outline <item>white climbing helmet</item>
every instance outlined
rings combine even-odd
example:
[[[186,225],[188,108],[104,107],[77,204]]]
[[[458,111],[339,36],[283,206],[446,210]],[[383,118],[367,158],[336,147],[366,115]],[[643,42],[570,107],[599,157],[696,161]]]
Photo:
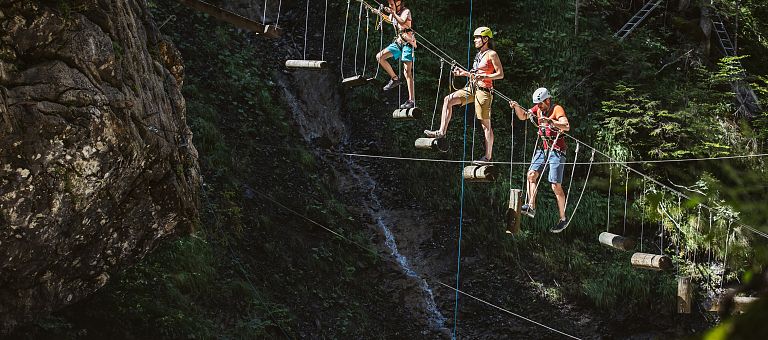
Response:
[[[537,89],[533,94],[532,98],[534,104],[538,104],[551,97],[548,90],[547,89],[542,87],[542,88]]]

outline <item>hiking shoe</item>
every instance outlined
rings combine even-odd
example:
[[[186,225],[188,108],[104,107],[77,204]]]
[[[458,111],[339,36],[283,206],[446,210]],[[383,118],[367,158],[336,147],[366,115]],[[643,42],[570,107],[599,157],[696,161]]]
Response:
[[[388,84],[386,84],[383,88],[384,91],[388,91],[400,85],[401,83],[402,82],[398,79],[391,79]]]
[[[526,215],[530,217],[530,218],[534,218],[535,216],[535,209],[533,208],[528,204],[524,204],[521,208],[521,213]]]
[[[428,137],[433,138],[444,138],[445,136],[443,133],[438,130],[424,130],[424,134]]]
[[[484,165],[490,163],[492,161],[485,156],[484,156],[479,159],[472,162],[473,164],[478,165]]]
[[[412,100],[408,100],[400,106],[400,109],[408,109],[415,108],[415,102]]]
[[[567,225],[568,227],[568,222],[567,218],[564,220],[560,220],[557,225],[556,225],[549,230],[553,233],[559,233],[566,229]]]

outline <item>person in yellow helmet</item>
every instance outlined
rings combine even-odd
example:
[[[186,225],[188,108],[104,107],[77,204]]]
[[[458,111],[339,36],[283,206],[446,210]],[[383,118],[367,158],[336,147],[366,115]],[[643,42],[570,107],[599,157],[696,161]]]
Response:
[[[466,71],[454,66],[452,73],[456,76],[469,77],[468,85],[464,88],[450,94],[444,98],[440,129],[432,131],[428,130],[423,131],[428,137],[439,138],[445,137],[452,114],[453,107],[457,105],[466,105],[470,102],[474,102],[476,118],[481,121],[485,139],[485,155],[474,163],[492,162],[492,152],[494,136],[491,124],[491,106],[493,98],[493,80],[503,79],[504,75],[503,68],[495,48],[492,29],[485,27],[479,27],[474,32],[474,47],[479,50],[475,57],[472,70]]]

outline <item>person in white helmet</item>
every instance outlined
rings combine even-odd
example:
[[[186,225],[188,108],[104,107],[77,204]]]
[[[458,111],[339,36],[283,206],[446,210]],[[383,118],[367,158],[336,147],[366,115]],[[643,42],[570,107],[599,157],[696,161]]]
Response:
[[[525,120],[531,117],[535,117],[539,127],[538,133],[542,141],[542,149],[536,150],[527,174],[529,199],[522,207],[522,212],[532,218],[535,216],[536,199],[538,178],[546,166],[549,165],[549,172],[548,179],[555,194],[559,210],[560,220],[550,231],[558,233],[564,230],[568,224],[565,214],[565,204],[566,198],[562,186],[562,182],[566,159],[566,144],[565,137],[560,133],[569,131],[570,125],[562,106],[554,104],[548,90],[544,88],[538,88],[533,95],[534,106],[528,110],[523,109],[517,102],[511,100],[509,104],[520,120]]]
[[[474,163],[482,163],[491,162],[494,136],[491,124],[491,106],[493,98],[493,80],[499,80],[505,77],[500,59],[494,48],[493,33],[489,27],[479,27],[474,32],[474,47],[479,50],[474,60],[473,67],[469,72],[454,67],[452,71],[455,76],[463,76],[471,78],[468,86],[452,93],[444,98],[440,129],[432,131],[428,130],[423,131],[428,137],[439,138],[445,137],[452,114],[453,107],[457,105],[466,105],[470,102],[474,102],[476,116],[481,122],[485,139],[485,155]]]

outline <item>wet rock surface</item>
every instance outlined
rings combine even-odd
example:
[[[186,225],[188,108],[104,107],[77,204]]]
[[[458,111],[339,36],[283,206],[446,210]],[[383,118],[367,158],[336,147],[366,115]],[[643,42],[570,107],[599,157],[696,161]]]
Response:
[[[138,261],[162,239],[191,230],[197,218],[198,204],[199,168],[190,130],[186,124],[186,106],[180,90],[185,74],[180,55],[170,42],[160,37],[143,1],[126,0],[122,1],[91,0],[58,2],[2,0],[0,4],[0,335],[20,323],[77,301],[106,284],[112,272]]]

